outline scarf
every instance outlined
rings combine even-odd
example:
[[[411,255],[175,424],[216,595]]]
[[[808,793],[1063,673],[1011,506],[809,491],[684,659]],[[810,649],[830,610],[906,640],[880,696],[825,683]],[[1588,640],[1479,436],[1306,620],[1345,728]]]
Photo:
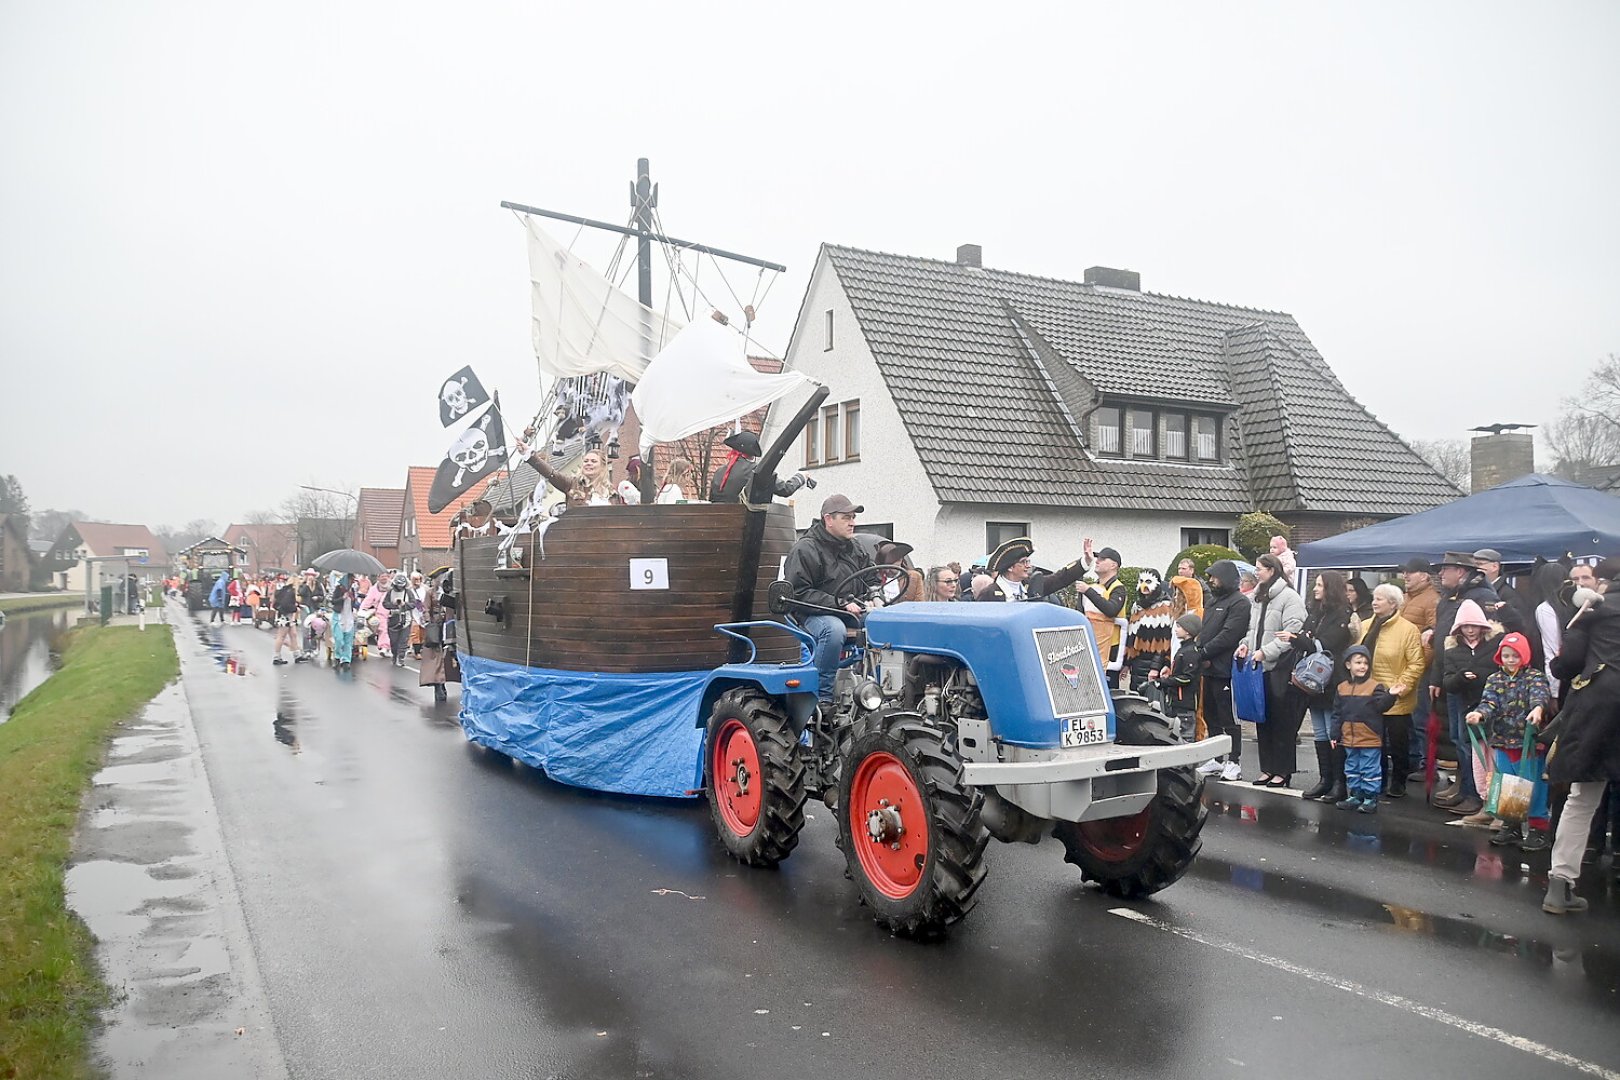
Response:
[[[1388,615],[1386,616],[1375,616],[1366,634],[1361,643],[1375,658],[1376,654],[1377,641],[1383,627],[1395,616]]]
[[[723,490],[734,465],[745,456],[739,451],[733,449],[728,452],[728,460],[718,486],[716,493]]]

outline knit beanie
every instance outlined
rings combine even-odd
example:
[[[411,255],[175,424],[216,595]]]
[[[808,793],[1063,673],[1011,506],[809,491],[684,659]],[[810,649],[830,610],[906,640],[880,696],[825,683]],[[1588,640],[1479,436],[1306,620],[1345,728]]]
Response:
[[[1191,637],[1195,637],[1202,629],[1202,619],[1198,614],[1189,612],[1177,619],[1176,625],[1182,628]]]

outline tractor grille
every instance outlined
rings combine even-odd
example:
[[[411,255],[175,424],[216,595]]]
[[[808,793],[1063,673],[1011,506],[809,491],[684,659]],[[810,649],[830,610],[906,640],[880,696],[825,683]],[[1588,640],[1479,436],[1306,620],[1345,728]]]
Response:
[[[1033,630],[1035,641],[1055,717],[1064,718],[1107,711],[1108,706],[1104,682],[1095,651],[1084,628],[1060,627]]]

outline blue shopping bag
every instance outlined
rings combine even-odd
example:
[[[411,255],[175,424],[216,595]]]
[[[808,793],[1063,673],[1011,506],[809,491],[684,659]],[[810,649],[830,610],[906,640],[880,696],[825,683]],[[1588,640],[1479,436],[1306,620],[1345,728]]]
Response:
[[[1234,714],[1237,719],[1260,724],[1267,721],[1266,704],[1265,672],[1258,658],[1252,657],[1242,660],[1235,660],[1231,684]]]

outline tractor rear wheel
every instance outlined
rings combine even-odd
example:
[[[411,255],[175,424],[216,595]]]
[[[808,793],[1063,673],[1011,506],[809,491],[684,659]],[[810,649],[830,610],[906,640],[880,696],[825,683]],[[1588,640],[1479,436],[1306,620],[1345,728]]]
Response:
[[[983,855],[990,836],[980,819],[983,794],[964,784],[961,760],[947,749],[942,732],[914,713],[891,713],[856,739],[841,769],[838,805],[839,845],[845,854],[847,873],[857,882],[862,903],[871,908],[877,921],[895,932],[914,937],[935,937],[968,914],[987,872]]]
[[[1201,833],[1209,812],[1201,800],[1204,782],[1192,767],[1158,770],[1158,794],[1142,812],[1127,817],[1081,822],[1058,822],[1053,833],[1065,845],[1065,861],[1079,866],[1084,880],[1097,881],[1106,894],[1132,900],[1160,891],[1181,879],[1201,848]],[[1127,746],[1164,746],[1180,744],[1179,738],[1165,718],[1134,701],[1116,702],[1116,744]]]
[[[804,765],[787,716],[771,698],[757,689],[739,688],[726,692],[715,703],[708,723],[705,756],[705,783],[711,815],[719,839],[733,857],[750,866],[772,867],[787,857],[796,845],[805,821]]]

